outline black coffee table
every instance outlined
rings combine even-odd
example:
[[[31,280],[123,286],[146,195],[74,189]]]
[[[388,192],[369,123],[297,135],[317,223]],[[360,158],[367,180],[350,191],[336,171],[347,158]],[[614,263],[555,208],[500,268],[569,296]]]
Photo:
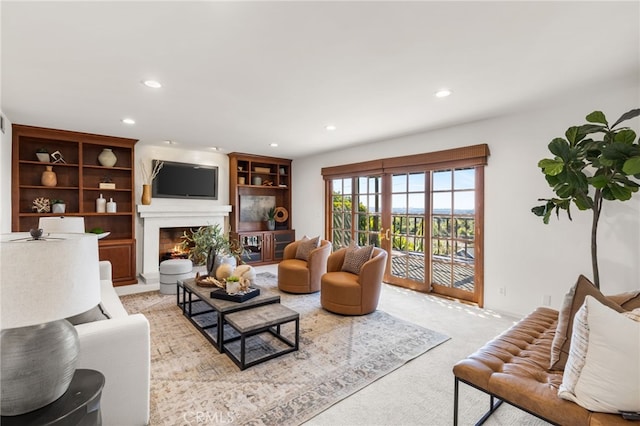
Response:
[[[225,316],[228,314],[280,302],[280,294],[267,289],[257,286],[261,290],[260,295],[243,302],[236,302],[227,300],[211,298],[210,294],[213,288],[197,286],[194,278],[190,279],[177,281],[177,305],[182,308],[183,313],[190,321],[219,352],[224,352],[224,332]],[[214,329],[213,333],[208,331]]]

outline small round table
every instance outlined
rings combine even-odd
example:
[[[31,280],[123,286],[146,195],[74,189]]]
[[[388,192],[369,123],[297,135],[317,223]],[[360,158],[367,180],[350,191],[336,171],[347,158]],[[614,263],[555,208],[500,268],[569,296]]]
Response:
[[[0,424],[4,426],[59,425],[99,426],[102,424],[100,408],[100,402],[101,394],[105,381],[104,375],[98,371],[85,369],[78,369],[75,373],[68,389],[59,399],[44,407],[21,415],[0,417]]]

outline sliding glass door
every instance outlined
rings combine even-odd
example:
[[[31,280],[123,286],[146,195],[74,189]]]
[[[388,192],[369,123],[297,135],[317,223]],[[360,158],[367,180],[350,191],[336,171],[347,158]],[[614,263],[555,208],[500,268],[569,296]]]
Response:
[[[385,248],[389,252],[390,263],[385,275],[385,280],[391,283],[422,291],[429,291],[428,270],[428,222],[428,197],[429,173],[425,172],[392,173],[384,177],[391,180],[391,193],[385,198],[390,201],[390,206],[386,229],[384,233],[385,239]]]
[[[389,167],[385,167],[385,160],[380,160],[380,167],[367,172],[361,168],[371,168],[372,163],[339,168],[334,175],[323,170],[327,184],[327,234],[332,239],[334,250],[355,243],[359,245],[371,244],[388,251],[388,260],[384,280],[388,283],[424,292],[431,292],[483,305],[483,270],[482,243],[484,162],[476,166],[478,159],[472,161],[452,161],[450,166],[439,160],[435,166],[427,161],[421,166],[413,164],[405,166],[397,159],[388,159]]]

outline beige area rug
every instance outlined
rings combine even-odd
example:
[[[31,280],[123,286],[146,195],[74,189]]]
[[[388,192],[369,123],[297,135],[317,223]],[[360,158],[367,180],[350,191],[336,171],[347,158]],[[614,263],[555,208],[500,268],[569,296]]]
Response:
[[[281,292],[281,303],[300,313],[300,350],[290,353],[242,371],[224,354],[219,354],[182,314],[174,296],[151,292],[121,297],[126,309],[131,313],[144,313],[151,325],[151,425],[227,424],[242,425],[298,425],[425,352],[449,339],[444,335],[394,317],[382,311],[359,317],[349,317],[332,314],[320,308],[320,293],[308,295],[293,295]],[[257,278],[257,285],[276,288],[276,276],[270,273],[260,273]]]

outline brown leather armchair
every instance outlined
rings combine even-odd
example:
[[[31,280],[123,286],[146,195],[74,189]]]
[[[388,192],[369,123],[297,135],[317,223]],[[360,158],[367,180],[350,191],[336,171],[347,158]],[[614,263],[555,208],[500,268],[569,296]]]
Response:
[[[345,258],[346,248],[342,248],[331,254],[327,263],[327,273],[322,276],[321,283],[321,304],[324,309],[336,313],[347,315],[364,315],[375,311],[377,307],[381,290],[381,285],[386,263],[387,251],[374,247],[371,259],[364,263],[358,275],[341,270]]]
[[[325,240],[321,240],[320,246],[312,250],[309,254],[308,261],[297,259],[296,254],[298,245],[302,240],[298,240],[287,245],[284,250],[283,259],[278,266],[278,287],[280,290],[292,293],[313,293],[320,290],[320,281],[322,276],[327,270],[327,259],[331,253],[332,245],[330,241]]]

